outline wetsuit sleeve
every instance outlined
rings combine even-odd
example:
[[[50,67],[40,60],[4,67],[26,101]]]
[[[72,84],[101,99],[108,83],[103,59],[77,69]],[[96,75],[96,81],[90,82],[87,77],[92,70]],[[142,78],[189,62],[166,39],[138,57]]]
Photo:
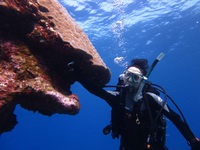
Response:
[[[163,110],[162,112],[167,118],[173,122],[173,123],[184,137],[186,140],[190,142],[191,140],[195,139],[195,137],[187,123],[182,120],[180,116],[167,105],[165,105]],[[157,97],[157,101],[155,97],[151,97],[153,96],[152,94],[149,98],[151,99],[151,105],[155,106],[153,107],[159,110],[163,105],[163,101],[160,97],[156,95]]]
[[[191,141],[191,140],[195,139],[195,137],[187,123],[184,122],[177,113],[172,110],[169,106],[167,106],[169,111],[164,110],[163,113],[166,117],[170,119],[177,128],[187,141]]]
[[[116,105],[116,101],[118,94],[116,92],[108,91],[104,90],[103,87],[100,87],[98,86],[85,81],[81,81],[80,83],[81,83],[84,88],[85,88],[91,93],[103,99],[112,107],[114,107],[115,103]]]

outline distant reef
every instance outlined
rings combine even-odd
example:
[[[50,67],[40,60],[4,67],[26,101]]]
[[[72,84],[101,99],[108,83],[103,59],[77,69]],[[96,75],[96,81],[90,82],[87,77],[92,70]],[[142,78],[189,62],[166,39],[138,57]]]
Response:
[[[99,86],[103,86],[110,81],[110,71],[101,58],[87,36],[75,21],[71,17],[62,5],[56,0],[1,0],[0,3],[0,134],[4,132],[11,131],[17,123],[16,115],[14,114],[14,110],[17,104],[26,109],[36,112],[36,111],[44,115],[50,116],[56,113],[61,114],[68,114],[73,115],[78,113],[80,109],[80,105],[77,94],[75,94],[70,90],[71,86],[77,81],[87,81],[86,84],[94,84]]]

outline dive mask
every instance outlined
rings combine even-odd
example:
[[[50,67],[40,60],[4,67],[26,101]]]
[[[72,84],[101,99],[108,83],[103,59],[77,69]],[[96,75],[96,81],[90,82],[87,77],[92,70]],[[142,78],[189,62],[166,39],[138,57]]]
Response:
[[[131,67],[127,69],[124,73],[124,82],[130,85],[132,85],[140,83],[143,78],[143,76],[141,72],[138,68],[134,67]]]
[[[136,83],[141,81],[142,77],[141,75],[134,74],[129,72],[125,72],[125,76],[126,80],[128,80],[130,82],[135,82]]]

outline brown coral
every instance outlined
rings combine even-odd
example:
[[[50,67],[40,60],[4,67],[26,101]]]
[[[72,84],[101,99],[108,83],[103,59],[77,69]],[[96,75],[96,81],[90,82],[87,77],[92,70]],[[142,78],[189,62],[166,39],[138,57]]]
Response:
[[[51,115],[55,113],[70,114],[75,114],[79,112],[80,106],[77,96],[70,91],[70,86],[76,81],[82,80],[84,79],[91,83],[102,86],[108,82],[110,78],[110,73],[86,35],[78,25],[74,21],[63,7],[55,0],[4,0],[0,2],[0,52],[0,133],[11,130],[17,122],[16,117],[13,112],[17,103],[23,107],[30,110],[39,112],[45,115]]]

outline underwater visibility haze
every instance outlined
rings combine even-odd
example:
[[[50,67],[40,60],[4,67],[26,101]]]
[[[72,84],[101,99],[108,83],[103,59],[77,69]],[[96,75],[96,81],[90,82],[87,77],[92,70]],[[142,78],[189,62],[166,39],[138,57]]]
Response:
[[[166,55],[157,65],[148,79],[152,82],[161,85],[175,101],[182,111],[191,129],[196,136],[200,138],[200,113],[199,109],[200,103],[200,97],[199,93],[200,85],[200,7],[200,0],[105,0],[59,0],[60,3],[67,9],[69,13],[82,28],[88,36],[107,66],[110,68],[112,75],[111,80],[107,85],[117,85],[118,77],[123,72],[133,58],[148,58],[150,65],[159,54],[162,52]],[[81,105],[81,110],[76,116],[62,115],[54,115],[50,117],[44,116],[38,113],[34,113],[17,106],[15,110],[17,117],[18,123],[12,132],[5,133],[0,136],[0,150],[67,150],[117,150],[119,146],[119,140],[113,140],[111,135],[103,135],[102,130],[110,121],[110,108],[104,101],[90,93],[77,82],[72,87],[72,91],[78,94]],[[189,150],[190,148],[183,137],[172,123],[168,120],[167,131],[167,147],[171,150]],[[172,108],[177,111],[171,102],[166,101]]]

